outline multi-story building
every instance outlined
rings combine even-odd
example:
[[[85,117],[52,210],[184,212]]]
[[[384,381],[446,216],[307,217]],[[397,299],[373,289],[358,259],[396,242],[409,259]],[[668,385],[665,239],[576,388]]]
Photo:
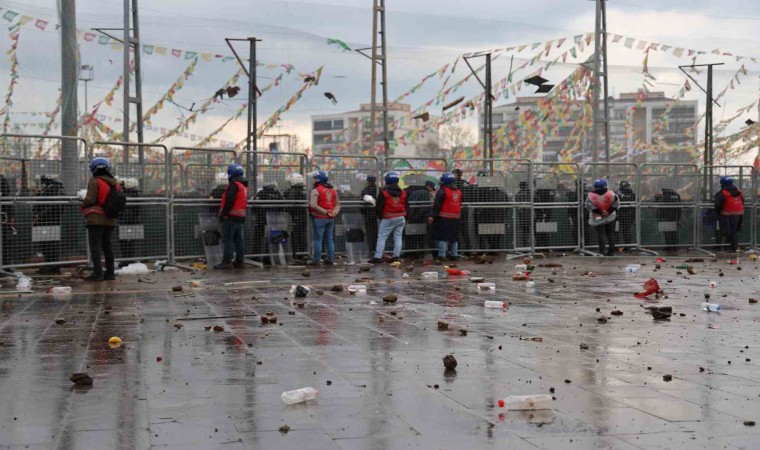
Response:
[[[683,100],[675,103],[662,92],[650,92],[647,97],[641,100],[641,107],[634,109],[639,93],[623,93],[610,101],[610,139],[612,146],[618,150],[615,159],[633,162],[692,162],[690,152],[686,150],[666,151],[661,152],[649,151],[652,145],[660,145],[674,146],[697,143],[697,134],[692,131],[699,116],[697,100]],[[535,148],[521,149],[520,154],[547,162],[558,161],[558,153],[563,150],[572,132],[572,126],[561,126],[558,132],[549,137],[533,136],[526,140],[522,133],[535,132],[531,130],[523,130],[518,126],[517,130],[521,141],[535,142]],[[534,106],[541,97],[518,97],[515,103],[493,107],[493,125],[496,129],[512,121],[518,122],[520,111],[525,111]],[[590,160],[591,156],[592,135],[590,129],[581,145],[584,157],[577,154],[576,161]],[[581,107],[573,107],[568,123],[574,124],[579,117]],[[497,141],[494,149],[497,151],[513,144]],[[479,117],[480,140],[483,134],[483,114]],[[672,103],[666,121],[661,120]],[[626,123],[631,128],[626,135]],[[634,117],[627,119],[632,110]]]
[[[359,154],[366,153],[371,149],[370,114],[371,104],[360,104],[360,110],[336,114],[316,115],[312,117],[312,150],[313,154],[332,153]],[[427,131],[414,141],[408,139],[400,140],[400,138],[423,124],[422,120],[415,120],[407,119],[404,125],[389,130],[389,139],[392,143],[389,155],[409,157],[417,156],[425,146],[438,143],[438,135],[435,129]],[[389,103],[389,109],[388,113],[389,127],[396,121],[409,114],[411,110],[410,105],[401,103]],[[382,132],[375,136],[374,148],[383,143]],[[382,130],[382,121],[378,120],[376,124],[378,130]],[[430,115],[430,120],[436,119]]]

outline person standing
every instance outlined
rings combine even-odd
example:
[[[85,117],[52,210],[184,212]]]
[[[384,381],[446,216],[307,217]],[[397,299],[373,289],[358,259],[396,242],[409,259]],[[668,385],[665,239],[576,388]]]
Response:
[[[682,214],[682,209],[677,205],[672,205],[668,207],[657,208],[655,212],[659,225],[660,229],[664,229],[663,233],[666,246],[663,250],[670,251],[676,251],[679,240],[679,233]],[[662,188],[661,193],[655,194],[655,202],[660,203],[675,204],[681,202],[680,194],[671,188]]]
[[[519,184],[519,189],[514,198],[515,203],[523,203],[523,205],[515,207],[515,229],[516,233],[515,240],[515,248],[533,248],[533,243],[531,237],[531,232],[532,220],[530,206],[529,204],[532,203],[532,191],[531,193],[529,182],[522,180]]]
[[[599,246],[599,253],[605,256],[613,256],[615,252],[615,239],[614,235],[616,216],[616,212],[619,207],[619,198],[612,190],[608,190],[607,180],[599,179],[594,182],[593,191],[588,194],[585,202],[585,206],[590,212],[589,224],[596,229]]]
[[[361,213],[364,221],[366,240],[369,249],[374,249],[377,243],[378,229],[378,223],[375,208],[377,204],[378,190],[376,183],[376,177],[373,175],[368,175],[365,182],[365,186],[362,190],[360,195],[364,203],[361,209]],[[375,203],[370,202],[370,197]]]
[[[623,244],[632,244],[636,243],[636,237],[635,233],[636,227],[636,210],[634,205],[636,201],[636,195],[632,188],[631,183],[624,180],[619,183],[619,195],[620,201],[624,203],[622,208],[618,212],[619,231]]]
[[[143,240],[142,233],[138,233],[136,229],[142,226],[142,213],[140,204],[135,204],[127,206],[120,219],[120,227],[131,227],[137,236],[120,236],[120,240],[121,256],[127,260],[120,263],[120,267],[125,267],[132,263],[137,254],[137,248],[138,238]],[[138,180],[134,178],[126,178],[121,180],[121,184],[122,190],[127,198],[139,198],[141,195],[140,185]]]
[[[462,197],[461,192],[456,185],[456,180],[451,173],[447,172],[442,174],[440,181],[440,188],[436,194],[431,212],[427,221],[433,225],[433,239],[438,242],[438,254],[435,262],[440,263],[446,256],[448,246],[450,260],[454,261],[458,259],[458,252],[457,229],[461,212]]]
[[[322,255],[323,239],[326,243],[326,254],[325,265],[334,266],[335,251],[334,236],[334,227],[335,217],[340,213],[340,204],[336,190],[329,182],[328,176],[325,172],[320,170],[313,175],[314,187],[310,193],[309,208],[312,216],[313,234],[313,260],[309,263],[312,265],[319,265],[321,261]]]
[[[291,217],[291,234],[293,254],[295,260],[298,254],[308,253],[307,246],[307,214],[304,208],[307,197],[304,184],[304,177],[299,173],[293,172],[286,177],[289,187],[283,194],[284,199],[294,202],[304,202],[300,204],[296,203],[288,205],[288,211]]]
[[[427,221],[433,202],[435,195],[435,183],[430,180],[426,180],[423,186],[415,185],[406,187],[408,208],[407,219],[407,224],[424,224],[426,228],[425,236],[407,236],[407,247],[416,251],[411,254],[417,257],[424,258],[424,249],[432,246],[432,226]],[[437,250],[433,250],[431,254],[434,259],[437,255]]]
[[[738,235],[741,230],[744,212],[744,201],[742,192],[734,184],[734,179],[728,176],[724,176],[720,178],[721,191],[717,192],[714,198],[714,210],[718,217],[720,232],[728,241],[730,253],[734,253],[738,251]]]
[[[56,227],[58,230],[57,237],[54,232],[50,240],[45,240],[39,243],[39,251],[43,255],[45,263],[57,262],[61,260],[61,238],[60,229],[64,210],[64,206],[60,204],[43,204],[45,203],[34,206],[33,211],[33,227]],[[42,187],[38,194],[41,197],[54,197],[65,196],[65,192],[63,183],[56,179],[47,177],[43,175],[40,179]],[[61,274],[60,266],[46,266],[37,271],[38,274],[57,275]]]
[[[112,174],[110,162],[105,157],[96,157],[89,163],[89,168],[92,175],[87,186],[87,191],[82,203],[81,211],[84,216],[87,230],[93,269],[92,273],[84,281],[110,281],[115,279],[115,265],[112,244],[113,231],[118,219],[107,215],[104,208],[109,197],[110,192],[113,188],[120,192],[120,187]],[[105,273],[103,269],[101,259],[101,253],[105,258]]]
[[[244,268],[244,262],[245,248],[243,230],[246,219],[248,192],[248,184],[244,176],[244,168],[238,164],[230,164],[227,169],[228,185],[223,194],[218,214],[221,224],[221,229],[223,249],[223,260],[218,264],[213,268],[219,270],[233,268]]]
[[[391,262],[399,261],[400,256],[403,244],[403,234],[408,208],[407,192],[399,187],[399,174],[396,172],[388,172],[384,177],[385,185],[378,196],[376,204],[376,213],[378,218],[381,219],[374,257],[368,262],[377,264],[383,262],[382,256],[384,251],[387,239],[392,233],[393,237],[393,252]]]

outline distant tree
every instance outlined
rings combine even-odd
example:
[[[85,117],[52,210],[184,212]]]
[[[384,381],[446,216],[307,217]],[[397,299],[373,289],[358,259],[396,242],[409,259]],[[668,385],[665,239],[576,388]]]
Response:
[[[438,142],[430,141],[424,144],[419,148],[418,152],[421,157],[450,159],[455,154],[457,150],[474,145],[476,142],[472,130],[463,126],[453,125],[444,125],[439,129],[438,138]]]

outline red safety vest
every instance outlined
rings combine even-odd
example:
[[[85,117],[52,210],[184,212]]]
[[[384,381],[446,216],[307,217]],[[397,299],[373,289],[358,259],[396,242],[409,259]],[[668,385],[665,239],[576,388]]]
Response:
[[[110,191],[111,187],[105,180],[95,177],[98,185],[98,192],[96,202],[96,204],[90,207],[86,208],[82,208],[82,214],[86,217],[92,214],[96,214],[105,216],[105,211],[104,213],[103,207]],[[118,183],[117,182],[116,187],[117,191],[122,191]]]
[[[334,210],[336,205],[337,194],[334,188],[328,188],[321,184],[317,184],[316,189],[318,193],[318,198],[317,205],[328,211]],[[312,209],[311,210],[313,217],[323,219],[331,219],[333,218],[322,214]]]
[[[614,201],[614,193],[609,190],[601,196],[593,192],[589,193],[589,197],[594,206],[598,209],[602,211],[610,211],[613,205]]]
[[[461,214],[461,192],[457,189],[453,189],[448,187],[444,187],[444,200],[439,212],[439,216],[442,218],[453,219],[459,219]]]
[[[400,197],[394,197],[388,193],[384,188],[382,192],[385,198],[382,215],[384,219],[389,219],[406,216],[406,204],[407,192],[402,190]]]
[[[234,181],[235,184],[237,184],[238,190],[234,201],[232,207],[229,211],[229,216],[246,217],[247,197],[247,187],[242,182]],[[225,189],[221,200],[220,213],[224,210],[226,202],[228,185]]]
[[[740,190],[738,197],[733,197],[728,190],[721,190],[725,200],[721,214],[724,215],[735,215],[739,216],[744,214],[744,210],[743,197]]]

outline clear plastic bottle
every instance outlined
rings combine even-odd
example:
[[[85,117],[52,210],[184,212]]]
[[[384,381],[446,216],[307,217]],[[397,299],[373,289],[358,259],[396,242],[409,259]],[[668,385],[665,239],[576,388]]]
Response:
[[[702,310],[705,311],[716,312],[720,311],[721,308],[719,304],[703,302],[701,305]]]
[[[505,311],[508,307],[507,303],[499,301],[498,301],[489,300],[484,302],[484,307],[487,308],[498,308],[505,309]]]
[[[317,398],[319,394],[318,390],[312,387],[307,387],[296,390],[283,392],[281,396],[283,402],[287,405],[291,405],[295,404],[302,403],[309,400],[313,400]]]
[[[548,395],[526,395],[524,396],[511,396],[499,401],[498,402],[499,407],[514,411],[529,410],[539,410],[552,409],[552,396]]]
[[[517,264],[516,266],[515,264],[515,269],[519,271],[526,271],[528,267],[527,266],[526,264]]]
[[[424,272],[420,275],[422,275],[422,278],[431,279],[437,279],[439,276],[438,272]]]
[[[48,289],[48,293],[55,294],[68,294],[72,292],[72,290],[70,286],[56,286]]]

